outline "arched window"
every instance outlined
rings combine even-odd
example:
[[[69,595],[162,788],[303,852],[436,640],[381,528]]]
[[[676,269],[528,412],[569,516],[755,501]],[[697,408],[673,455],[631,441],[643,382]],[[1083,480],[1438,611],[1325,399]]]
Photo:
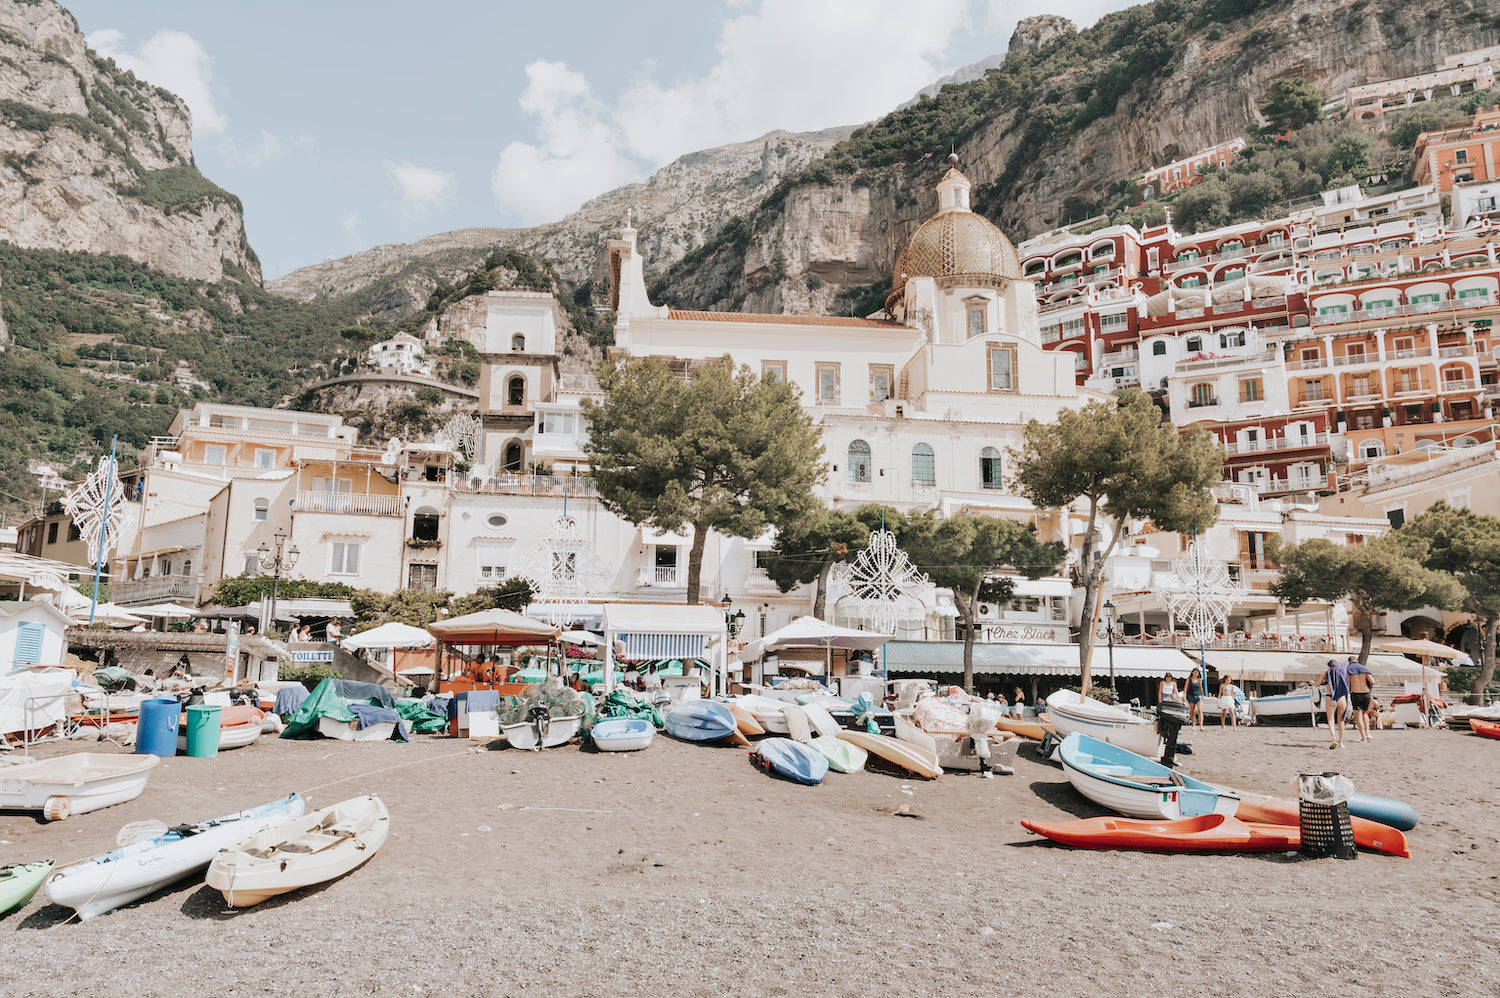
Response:
[[[505,472],[521,472],[523,464],[523,449],[521,443],[517,441],[511,441],[506,444],[503,452],[502,467]]]
[[[1189,407],[1201,407],[1217,405],[1213,383],[1198,383],[1191,387],[1189,403]]]
[[[436,508],[424,505],[416,509],[413,515],[411,541],[430,542],[439,540],[440,514]]]
[[[191,576],[192,572],[191,571],[192,564],[191,560],[184,560],[182,567],[182,574],[185,576]]]
[[[515,333],[511,339],[511,346],[512,350],[517,352],[525,350],[525,336],[521,333]]]
[[[871,479],[871,452],[869,444],[862,440],[853,440],[848,447],[848,481],[852,483],[869,483]]]
[[[1362,442],[1359,447],[1359,452],[1361,459],[1367,460],[1379,458],[1384,455],[1384,447],[1383,442],[1377,439],[1369,439]]]
[[[911,454],[913,484],[920,486],[935,486],[935,459],[933,450],[930,445],[919,443],[913,447]]]
[[[1153,343],[1152,348],[1152,356],[1165,356],[1167,353],[1167,347],[1165,342],[1158,340]]]
[[[507,405],[520,406],[525,404],[526,387],[524,378],[518,375],[507,380]]]
[[[980,474],[982,489],[1001,489],[1001,456],[998,450],[993,447],[985,446],[980,453]]]
[[[253,519],[256,521],[266,521],[268,516],[269,502],[266,498],[259,498],[254,501],[253,508]]]

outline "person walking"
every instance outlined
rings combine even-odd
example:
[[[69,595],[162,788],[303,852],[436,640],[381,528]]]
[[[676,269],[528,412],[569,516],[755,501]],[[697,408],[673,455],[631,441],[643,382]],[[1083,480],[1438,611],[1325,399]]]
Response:
[[[1221,683],[1219,693],[1221,730],[1225,725],[1226,716],[1227,717],[1230,728],[1237,727],[1237,716],[1236,687],[1231,677],[1226,676]]]
[[[1350,700],[1350,708],[1355,714],[1355,719],[1361,742],[1371,742],[1369,713],[1372,691],[1373,677],[1369,669],[1355,657],[1351,657],[1346,668]]]
[[[1203,725],[1202,699],[1204,691],[1204,687],[1199,668],[1194,667],[1191,671],[1186,682],[1185,694],[1189,715],[1189,722],[1192,730],[1206,730]]]
[[[1330,749],[1342,748],[1344,723],[1349,701],[1349,681],[1347,664],[1334,660],[1330,660],[1318,683],[1324,692],[1327,720],[1331,738]]]
[[[1159,682],[1159,702],[1175,702],[1181,700],[1181,695],[1174,677],[1166,673]]]

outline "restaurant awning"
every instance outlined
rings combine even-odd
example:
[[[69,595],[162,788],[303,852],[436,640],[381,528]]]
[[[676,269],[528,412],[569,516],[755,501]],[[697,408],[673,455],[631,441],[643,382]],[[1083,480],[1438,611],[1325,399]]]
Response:
[[[1242,681],[1282,683],[1315,683],[1322,675],[1330,659],[1347,661],[1348,653],[1306,653],[1208,648],[1205,662],[1221,676],[1229,676]],[[1368,665],[1376,682],[1401,682],[1421,679],[1421,664],[1401,655],[1373,653],[1369,656]],[[1199,653],[1192,651],[1187,654],[1196,661]]]
[[[975,675],[1080,675],[1079,646],[1068,644],[975,643],[973,653]],[[891,641],[883,648],[887,671],[929,674],[961,674],[963,670],[963,642]],[[1185,678],[1195,663],[1175,648],[1123,647],[1117,644],[1114,650],[1114,669],[1116,677],[1137,678],[1159,677],[1168,674]],[[1109,674],[1109,652],[1107,646],[1095,646],[1091,670],[1096,679]]]

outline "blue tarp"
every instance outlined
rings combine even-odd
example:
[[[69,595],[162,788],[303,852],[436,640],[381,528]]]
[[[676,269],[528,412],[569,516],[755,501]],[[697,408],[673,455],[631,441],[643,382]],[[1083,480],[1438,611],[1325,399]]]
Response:
[[[358,720],[361,729],[380,723],[392,722],[396,724],[394,740],[410,741],[410,734],[405,722],[395,710],[366,703],[348,703],[348,709]]]

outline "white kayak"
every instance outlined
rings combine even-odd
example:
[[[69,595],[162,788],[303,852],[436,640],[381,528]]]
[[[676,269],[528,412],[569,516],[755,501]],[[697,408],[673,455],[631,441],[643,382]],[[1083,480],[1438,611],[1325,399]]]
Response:
[[[248,907],[275,896],[340,877],[366,862],[385,842],[389,833],[389,813],[380,798],[372,795],[353,799],[274,825],[213,858],[205,882],[222,893],[232,907]]]
[[[50,902],[74,909],[85,920],[129,903],[205,868],[220,850],[230,847],[273,825],[304,814],[305,801],[294,794],[266,805],[171,830],[157,837],[134,843],[55,872],[45,881],[45,893]]]

